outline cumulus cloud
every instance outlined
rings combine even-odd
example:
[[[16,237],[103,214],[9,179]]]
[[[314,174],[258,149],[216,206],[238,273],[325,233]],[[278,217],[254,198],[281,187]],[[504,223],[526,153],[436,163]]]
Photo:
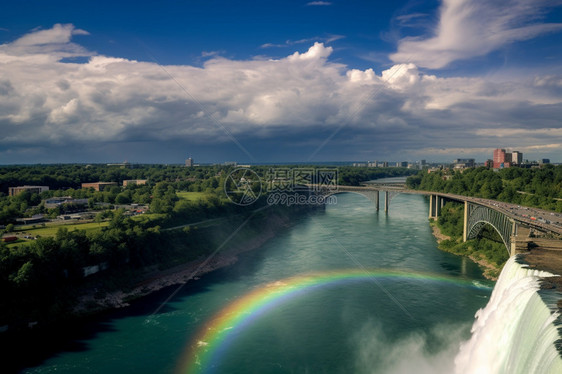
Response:
[[[279,59],[235,60],[213,55],[200,67],[185,65],[164,65],[95,54],[72,42],[72,36],[87,34],[71,25],[56,25],[50,30],[35,31],[0,47],[0,154],[17,149],[33,149],[85,144],[122,144],[134,142],[163,148],[169,142],[213,146],[217,149],[231,145],[234,138],[259,159],[305,159],[337,129],[337,133],[318,154],[318,159],[419,157],[421,151],[432,152],[434,148],[460,150],[469,146],[483,152],[500,146],[527,147],[531,151],[548,145],[551,151],[561,151],[549,145],[562,144],[559,119],[562,115],[562,97],[558,88],[562,77],[550,74],[529,79],[513,78],[500,81],[478,78],[448,78],[422,73],[414,63],[397,64],[383,71],[351,69],[344,65],[330,61],[333,48],[317,42],[306,50],[295,52]],[[77,55],[88,56],[87,63],[68,63],[64,57]],[[493,132],[506,128],[519,129],[502,138]]]
[[[541,18],[552,5],[560,5],[560,1],[538,0],[500,0],[496,1],[480,0],[443,0],[439,13],[439,21],[434,30],[434,35],[428,38],[416,37],[407,37],[399,41],[397,52],[389,56],[393,62],[413,62],[421,67],[436,69],[444,67],[454,61],[485,55],[503,46],[520,41],[528,40],[540,35],[562,30],[562,23],[541,23]]]

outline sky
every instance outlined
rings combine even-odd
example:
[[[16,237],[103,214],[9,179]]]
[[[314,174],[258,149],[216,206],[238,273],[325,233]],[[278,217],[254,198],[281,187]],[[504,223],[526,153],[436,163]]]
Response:
[[[21,0],[2,3],[0,15],[0,164],[49,163],[98,163],[127,161],[134,163],[182,163],[190,155],[198,164],[231,161],[246,163],[360,161],[418,161],[450,162],[458,158],[476,158],[480,163],[490,158],[495,147],[521,151],[528,160],[547,158],[562,163],[562,0],[320,1],[274,0],[248,1],[209,0],[157,1],[65,1]]]

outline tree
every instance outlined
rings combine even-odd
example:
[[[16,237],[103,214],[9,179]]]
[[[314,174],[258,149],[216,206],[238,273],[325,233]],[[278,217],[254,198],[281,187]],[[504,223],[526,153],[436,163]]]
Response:
[[[6,227],[6,232],[13,232],[14,228],[14,224],[8,224]]]
[[[94,222],[99,224],[100,226],[104,219],[104,215],[103,212],[101,212],[97,214],[96,215],[94,218]]]
[[[25,284],[29,283],[32,278],[33,272],[33,265],[31,261],[28,261],[22,265],[18,271],[17,274],[13,275],[10,277],[11,279],[16,285],[21,286],[25,285]]]

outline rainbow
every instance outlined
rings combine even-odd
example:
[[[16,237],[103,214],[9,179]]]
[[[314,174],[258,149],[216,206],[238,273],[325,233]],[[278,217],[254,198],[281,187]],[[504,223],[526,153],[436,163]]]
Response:
[[[225,351],[233,336],[233,331],[240,331],[261,315],[275,307],[289,300],[318,288],[349,282],[373,282],[384,291],[387,292],[379,282],[388,279],[394,279],[444,283],[458,286],[489,289],[490,287],[479,284],[469,280],[427,273],[417,273],[386,270],[374,270],[346,269],[311,273],[296,276],[277,281],[258,288],[246,294],[229,304],[207,322],[190,343],[178,366],[178,373],[203,373],[211,368],[215,362],[219,362],[220,353]]]

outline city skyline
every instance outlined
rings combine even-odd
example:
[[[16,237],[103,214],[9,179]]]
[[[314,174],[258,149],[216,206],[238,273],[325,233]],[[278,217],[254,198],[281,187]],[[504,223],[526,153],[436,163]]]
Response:
[[[0,164],[77,162],[100,163],[126,159],[133,163],[183,163],[187,149],[200,163],[218,163],[230,160],[247,163],[348,161],[384,159],[397,161],[426,159],[443,162],[459,158],[488,159],[495,148],[510,148],[522,152],[529,159],[562,159],[562,51],[560,37],[562,26],[562,2],[521,0],[493,2],[464,0],[380,2],[303,1],[244,2],[237,4],[219,0],[207,2],[164,2],[155,6],[148,2],[118,3],[103,1],[69,5],[61,1],[6,4],[0,23]]]

